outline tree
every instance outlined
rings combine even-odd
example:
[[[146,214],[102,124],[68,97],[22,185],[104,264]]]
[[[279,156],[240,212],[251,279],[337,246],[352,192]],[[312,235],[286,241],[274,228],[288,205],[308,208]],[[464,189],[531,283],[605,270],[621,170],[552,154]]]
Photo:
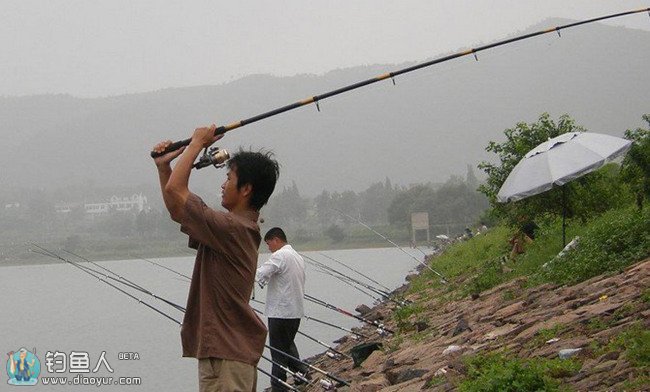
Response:
[[[291,187],[285,187],[283,190],[272,197],[266,210],[267,220],[274,226],[279,226],[285,229],[293,229],[303,224],[307,215],[307,207],[308,203],[306,199],[301,196],[296,184],[293,182]]]
[[[366,224],[386,224],[388,221],[387,212],[388,208],[396,193],[390,181],[387,177],[384,183],[378,182],[373,184],[366,190],[359,194],[359,199],[361,218]]]
[[[316,211],[316,216],[321,228],[324,228],[331,224],[335,219],[333,216],[334,213],[332,209],[332,202],[330,193],[323,189],[323,192],[315,198],[314,202]]]
[[[337,225],[333,224],[326,230],[325,234],[335,243],[336,243],[340,242],[346,238],[345,233],[343,229]]]
[[[636,197],[636,202],[639,209],[642,209],[644,199],[650,198],[650,130],[639,128],[635,130],[627,130],[625,133],[625,138],[634,142],[622,164],[622,175],[625,182],[629,184]],[[650,125],[650,114],[646,114],[642,118]]]
[[[576,125],[574,120],[567,115],[562,115],[556,123],[547,113],[543,113],[536,123],[528,124],[520,122],[514,128],[503,131],[507,141],[499,144],[491,140],[485,149],[498,155],[501,164],[497,165],[487,162],[481,162],[479,166],[488,176],[486,183],[479,186],[479,191],[487,196],[496,216],[504,218],[515,226],[522,216],[542,218],[551,218],[563,215],[566,206],[566,218],[576,217],[584,221],[589,217],[622,203],[629,193],[624,190],[622,184],[615,171],[609,168],[589,174],[567,184],[560,188],[556,187],[546,192],[512,203],[503,204],[497,202],[496,196],[500,188],[512,170],[525,154],[544,141],[568,132],[585,131],[583,127]]]
[[[413,212],[431,212],[435,198],[435,193],[431,186],[419,184],[412,187],[397,194],[391,203],[388,209],[388,218],[390,224],[402,227],[410,227],[410,214]]]

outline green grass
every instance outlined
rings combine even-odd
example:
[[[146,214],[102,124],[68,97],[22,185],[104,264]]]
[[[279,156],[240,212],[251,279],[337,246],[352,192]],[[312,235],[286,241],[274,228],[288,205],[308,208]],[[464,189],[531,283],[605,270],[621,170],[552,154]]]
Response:
[[[443,275],[449,282],[446,286],[450,293],[457,292],[466,293],[489,288],[501,282],[499,258],[509,251],[508,241],[509,231],[506,227],[495,227],[486,233],[475,237],[470,240],[456,244],[449,248],[441,255],[435,258],[430,265],[435,270]],[[425,270],[419,276],[412,281],[409,289],[410,293],[421,292],[428,287],[441,287],[440,279],[432,272]],[[473,277],[467,279],[468,274]]]
[[[626,353],[626,357],[632,366],[640,369],[648,375],[650,368],[650,330],[644,327],[642,322],[637,322],[619,334],[611,338],[606,344],[602,344],[595,341],[591,343],[591,350],[596,358],[597,357],[607,353],[617,351]]]
[[[566,360],[539,358],[529,359],[509,358],[501,353],[491,353],[493,354],[479,355],[465,358],[465,363],[467,367],[467,376],[459,385],[459,390],[465,392],[477,392],[540,391],[561,391],[559,379],[576,374],[581,368],[581,363],[573,359]]]
[[[410,321],[411,316],[421,314],[424,310],[422,306],[415,303],[413,303],[399,308],[393,312],[393,317],[396,322],[398,327],[400,331],[407,331],[413,329],[414,325]]]
[[[538,273],[537,280],[564,284],[574,284],[604,273],[620,271],[629,265],[650,256],[650,209],[646,208],[642,213],[632,207],[611,210],[587,223],[584,229],[578,248],[570,251],[563,258],[554,260],[549,263],[548,267]]]
[[[449,247],[442,255],[433,259],[431,267],[446,277],[449,283],[445,285],[448,300],[458,299],[471,294],[477,294],[517,277],[528,276],[528,285],[533,286],[545,283],[574,284],[604,273],[620,271],[631,264],[650,256],[650,207],[640,212],[631,205],[623,208],[613,209],[583,224],[571,221],[567,228],[567,241],[580,235],[579,246],[559,259],[555,257],[562,249],[561,220],[555,220],[541,226],[533,243],[526,244],[524,253],[516,256],[515,260],[509,260],[510,248],[508,241],[512,234],[512,229],[502,226],[494,227],[486,233]],[[431,272],[426,270],[411,282],[409,293],[422,293],[431,288],[441,287],[440,279]],[[506,261],[503,267],[504,256]]]

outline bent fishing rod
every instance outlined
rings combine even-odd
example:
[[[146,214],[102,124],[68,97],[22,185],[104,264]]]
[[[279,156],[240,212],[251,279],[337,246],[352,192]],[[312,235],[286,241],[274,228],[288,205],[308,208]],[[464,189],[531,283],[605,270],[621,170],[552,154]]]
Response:
[[[478,61],[477,53],[497,47],[549,33],[557,33],[560,38],[562,30],[609,19],[645,12],[650,15],[650,8],[644,8],[594,18],[567,24],[518,36],[462,51],[387,73],[362,81],[355,83],[321,94],[310,97],[252,117],[217,127],[214,134],[215,136],[224,134],[230,131],[297,108],[314,103],[318,111],[320,111],[319,101],[385,80],[390,79],[395,85],[395,77],[458,58],[471,55]],[[206,147],[204,154],[194,167],[198,169],[211,165],[218,166],[223,164],[223,155],[227,155],[227,152],[212,147],[209,151]],[[160,152],[151,152],[151,157],[156,158],[181,148],[190,144],[191,138],[172,143],[164,150]]]
[[[123,278],[116,278],[102,273],[89,267],[81,265],[65,258],[56,253],[41,246],[35,243],[29,243],[40,250],[38,252],[30,248],[30,251],[59,260],[72,265],[94,278],[106,284],[149,308],[176,323],[180,326],[182,323],[173,317],[151,305],[146,302],[106,280],[101,278],[104,277],[110,279],[136,290],[150,295],[173,306],[180,311],[185,312],[185,308],[170,302],[160,297],[154,295],[148,290]],[[332,374],[294,357],[289,354],[265,344],[266,348],[280,353],[308,367],[341,384],[350,385],[348,382],[339,378]],[[284,384],[280,379],[266,372],[258,367],[259,371]],[[99,266],[115,276],[120,276],[104,267]],[[68,253],[73,254],[72,252],[66,251]],[[293,391],[295,389],[290,386]]]

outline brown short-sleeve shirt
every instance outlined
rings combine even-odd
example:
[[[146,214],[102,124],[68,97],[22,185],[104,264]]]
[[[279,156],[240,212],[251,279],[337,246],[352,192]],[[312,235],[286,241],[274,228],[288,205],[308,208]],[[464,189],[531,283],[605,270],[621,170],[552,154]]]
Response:
[[[189,246],[198,249],[187,301],[187,307],[181,330],[181,337],[184,357],[206,358],[210,357],[238,361],[253,365],[257,364],[263,351],[267,331],[265,326],[249,305],[257,265],[258,249],[261,241],[260,230],[257,222],[258,212],[250,212],[244,216],[210,209],[196,194],[190,194],[185,205],[185,213],[181,225],[181,231],[189,235]]]

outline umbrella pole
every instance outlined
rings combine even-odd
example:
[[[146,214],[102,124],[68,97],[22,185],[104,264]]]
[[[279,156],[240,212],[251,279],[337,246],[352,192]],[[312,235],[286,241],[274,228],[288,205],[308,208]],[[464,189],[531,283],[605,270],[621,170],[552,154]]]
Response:
[[[562,186],[562,204],[563,208],[562,223],[562,236],[563,244],[562,248],[563,250],[566,245],[566,237],[565,233],[566,225],[566,190],[565,186]]]

